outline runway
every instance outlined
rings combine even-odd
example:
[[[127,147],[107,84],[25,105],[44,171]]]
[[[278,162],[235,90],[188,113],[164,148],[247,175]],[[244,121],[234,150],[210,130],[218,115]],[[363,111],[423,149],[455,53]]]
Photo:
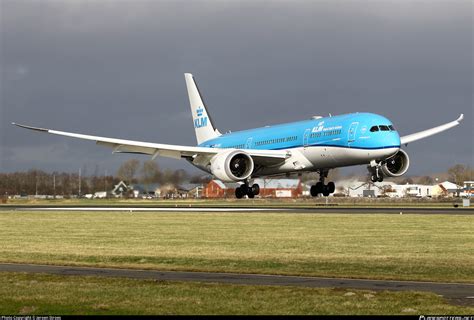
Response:
[[[253,208],[226,208],[204,207],[205,208],[197,207],[130,207],[46,207],[44,208],[36,208],[16,209],[14,210],[35,211],[105,211],[112,212],[116,211],[135,212],[238,212],[273,211],[281,211],[285,209]]]
[[[124,269],[81,267],[25,264],[0,264],[0,272],[20,272],[50,274],[66,276],[87,276],[120,277],[138,279],[151,279],[161,281],[187,281],[252,285],[285,286],[291,286],[321,288],[344,288],[373,290],[420,291],[433,292],[444,297],[454,303],[465,305],[474,305],[474,284],[407,281],[376,280],[360,279],[334,278],[310,277],[227,273],[187,272]]]
[[[474,208],[460,208],[448,207],[442,208],[438,207],[434,208],[426,207],[364,207],[330,206],[316,205],[312,207],[276,206],[211,206],[189,205],[162,205],[158,206],[148,205],[131,206],[121,205],[96,206],[74,205],[50,206],[52,205],[24,205],[20,206],[10,205],[1,205],[0,211],[10,210],[23,211],[82,211],[137,212],[235,212],[273,212],[290,213],[323,214],[426,214],[445,214],[468,215],[474,215]]]

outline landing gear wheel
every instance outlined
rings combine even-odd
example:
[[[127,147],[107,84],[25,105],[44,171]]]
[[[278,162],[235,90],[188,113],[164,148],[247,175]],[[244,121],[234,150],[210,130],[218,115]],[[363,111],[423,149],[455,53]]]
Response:
[[[251,199],[253,198],[260,193],[260,188],[258,184],[253,184],[250,188],[247,181],[245,181],[245,182],[235,189],[235,195],[237,199],[241,199],[242,198],[246,195]]]
[[[243,198],[244,194],[245,195],[241,187],[237,187],[235,190],[235,195],[237,199],[239,199]]]
[[[327,188],[329,192],[330,193],[334,193],[335,191],[335,186],[334,182],[330,182],[327,184]]]
[[[326,187],[322,182],[317,182],[316,185],[311,186],[310,191],[311,196],[315,197],[322,193],[323,194]]]
[[[318,193],[323,193],[324,189],[324,184],[321,182],[317,182],[315,186],[317,194]]]
[[[379,163],[378,165],[370,166],[368,166],[368,168],[370,175],[370,179],[373,183],[378,182],[382,182],[384,178],[381,168],[381,166]]]
[[[328,187],[326,184],[323,188],[323,193],[322,191],[323,196],[327,197],[328,195],[329,197],[330,192]]]
[[[251,188],[251,191],[254,195],[258,195],[260,192],[260,188],[258,184],[253,184]]]

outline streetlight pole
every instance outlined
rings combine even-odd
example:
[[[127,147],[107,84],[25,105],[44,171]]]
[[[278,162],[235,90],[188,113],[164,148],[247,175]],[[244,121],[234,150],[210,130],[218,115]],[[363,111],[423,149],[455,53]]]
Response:
[[[106,193],[106,199],[107,197],[107,169],[105,169],[104,182],[104,190]]]
[[[81,168],[79,168],[79,176],[78,191],[78,195],[80,198],[81,194]]]

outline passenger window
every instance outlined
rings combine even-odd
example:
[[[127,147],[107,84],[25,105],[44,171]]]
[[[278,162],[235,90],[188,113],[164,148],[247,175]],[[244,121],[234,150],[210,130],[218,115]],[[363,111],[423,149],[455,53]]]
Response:
[[[385,125],[380,125],[380,130],[383,131],[390,131],[389,127]]]
[[[371,126],[370,132],[374,132],[379,131],[379,130],[378,126],[373,126],[372,128]]]

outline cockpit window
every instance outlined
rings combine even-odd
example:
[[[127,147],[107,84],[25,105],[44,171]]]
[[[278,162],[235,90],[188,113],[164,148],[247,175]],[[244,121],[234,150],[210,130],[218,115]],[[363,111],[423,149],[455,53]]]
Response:
[[[378,126],[373,126],[370,128],[370,132],[385,131],[396,131],[393,125],[380,125]]]

